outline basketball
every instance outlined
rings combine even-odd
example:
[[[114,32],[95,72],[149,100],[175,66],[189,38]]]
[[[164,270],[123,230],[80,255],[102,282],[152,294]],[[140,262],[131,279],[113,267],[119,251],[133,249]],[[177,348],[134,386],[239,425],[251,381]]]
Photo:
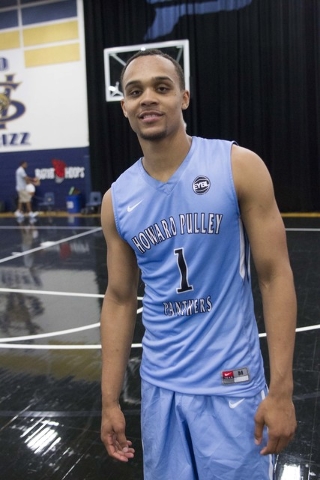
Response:
[[[29,194],[34,194],[35,192],[35,187],[32,183],[28,183],[30,184],[27,184],[26,189]]]

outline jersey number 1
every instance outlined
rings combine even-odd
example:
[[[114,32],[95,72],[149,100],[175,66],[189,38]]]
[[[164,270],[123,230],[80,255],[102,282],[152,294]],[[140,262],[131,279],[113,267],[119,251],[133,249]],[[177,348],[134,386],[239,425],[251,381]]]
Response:
[[[180,283],[180,287],[176,289],[177,293],[182,293],[188,291],[193,290],[193,286],[188,284],[188,270],[184,255],[184,252],[182,248],[178,248],[180,249],[175,249],[174,252],[177,256],[177,263],[180,273],[181,282]]]

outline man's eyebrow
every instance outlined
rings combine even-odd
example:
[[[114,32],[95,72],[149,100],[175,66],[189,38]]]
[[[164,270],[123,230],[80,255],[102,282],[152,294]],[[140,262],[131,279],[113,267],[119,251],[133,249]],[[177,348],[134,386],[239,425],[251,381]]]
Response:
[[[161,81],[168,81],[174,84],[174,81],[168,76],[155,76],[157,77],[152,77],[152,81],[160,82]],[[126,82],[125,89],[126,89],[133,85],[138,85],[142,84],[142,81],[140,80],[132,80],[127,83]]]
[[[171,77],[167,76],[158,76],[153,78],[155,79],[153,80],[160,81],[169,81],[174,84],[174,82]]]

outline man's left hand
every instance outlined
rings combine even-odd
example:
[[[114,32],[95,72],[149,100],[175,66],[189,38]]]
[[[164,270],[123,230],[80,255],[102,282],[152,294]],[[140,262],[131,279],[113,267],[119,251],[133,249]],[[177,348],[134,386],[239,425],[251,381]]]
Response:
[[[297,425],[294,406],[291,398],[286,398],[272,397],[269,395],[262,401],[257,410],[255,417],[255,430],[254,435],[256,444],[260,446],[262,439],[264,426],[268,427],[268,441],[266,446],[260,452],[262,455],[277,454],[281,452],[287,445],[293,439]]]

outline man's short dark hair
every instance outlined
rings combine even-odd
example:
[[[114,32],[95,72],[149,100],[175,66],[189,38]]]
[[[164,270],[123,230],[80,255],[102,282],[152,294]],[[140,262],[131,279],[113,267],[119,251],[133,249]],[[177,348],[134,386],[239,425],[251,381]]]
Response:
[[[172,62],[174,66],[179,79],[180,90],[185,90],[185,82],[184,73],[182,68],[178,61],[177,61],[172,57],[164,52],[158,49],[147,49],[145,50],[141,50],[136,53],[128,59],[125,65],[122,70],[120,78],[121,85],[123,89],[123,78],[126,70],[128,66],[131,62],[137,58],[145,56],[160,56],[167,59]]]

